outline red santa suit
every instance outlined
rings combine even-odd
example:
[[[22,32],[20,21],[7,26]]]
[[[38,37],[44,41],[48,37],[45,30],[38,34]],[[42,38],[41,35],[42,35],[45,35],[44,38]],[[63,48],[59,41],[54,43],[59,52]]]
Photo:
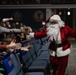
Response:
[[[65,70],[67,66],[68,61],[68,57],[71,51],[70,48],[71,45],[69,41],[68,42],[68,37],[73,36],[71,37],[76,37],[76,31],[70,28],[69,26],[64,25],[62,26],[61,26],[58,34],[56,40],[52,40],[49,46],[50,60],[52,63],[53,67],[55,71],[55,74],[53,75],[64,75],[65,74]],[[30,33],[31,37],[34,37],[36,39],[42,38],[46,36],[47,38],[48,34],[48,29],[46,28],[45,30],[33,33]],[[52,18],[55,20],[59,20],[57,19],[61,20],[59,16],[57,15],[53,15],[56,16]]]

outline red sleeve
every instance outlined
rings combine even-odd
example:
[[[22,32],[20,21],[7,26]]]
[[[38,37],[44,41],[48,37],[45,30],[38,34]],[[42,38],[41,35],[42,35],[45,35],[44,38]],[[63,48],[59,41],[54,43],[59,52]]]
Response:
[[[68,26],[66,25],[65,24],[64,30],[67,37],[72,36],[70,37],[75,37],[76,39],[76,30],[74,30]]]
[[[47,32],[46,30],[42,30],[44,31],[35,32],[34,37],[35,39],[39,39],[45,37]]]
[[[0,45],[0,52],[3,51],[5,51],[7,49],[6,46],[7,45]]]

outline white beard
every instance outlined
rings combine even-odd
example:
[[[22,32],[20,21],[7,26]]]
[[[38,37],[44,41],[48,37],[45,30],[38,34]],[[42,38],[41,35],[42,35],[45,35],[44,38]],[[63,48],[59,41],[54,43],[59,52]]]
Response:
[[[47,37],[50,42],[51,39],[51,41],[55,40],[56,41],[57,40],[60,29],[59,25],[57,24],[53,25],[51,25],[47,27]]]

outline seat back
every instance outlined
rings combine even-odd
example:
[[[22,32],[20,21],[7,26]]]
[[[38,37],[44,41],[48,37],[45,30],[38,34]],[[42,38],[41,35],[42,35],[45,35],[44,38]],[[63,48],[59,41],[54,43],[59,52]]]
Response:
[[[22,68],[21,63],[19,58],[18,53],[14,53],[10,54],[10,56],[14,65],[16,72],[17,75],[23,75],[24,74]]]
[[[16,75],[16,73],[14,65],[12,59],[11,60],[10,56],[9,56],[3,60],[3,63],[5,68],[7,72],[7,75]]]

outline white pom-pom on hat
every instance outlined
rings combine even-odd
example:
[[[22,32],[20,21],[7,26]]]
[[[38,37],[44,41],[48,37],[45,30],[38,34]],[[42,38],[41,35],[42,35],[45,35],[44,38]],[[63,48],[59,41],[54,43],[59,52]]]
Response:
[[[43,21],[42,24],[43,25],[47,24]]]

